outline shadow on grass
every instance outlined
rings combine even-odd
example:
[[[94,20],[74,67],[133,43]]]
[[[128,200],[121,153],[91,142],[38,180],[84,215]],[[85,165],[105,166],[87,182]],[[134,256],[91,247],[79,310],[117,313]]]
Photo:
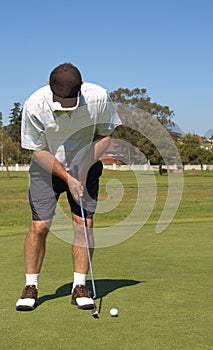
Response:
[[[126,280],[122,279],[118,280],[107,279],[104,279],[100,280],[95,280],[95,284],[97,292],[97,299],[100,298],[100,299],[117,289],[135,285],[139,283],[144,283],[145,281]],[[47,301],[71,295],[72,285],[72,283],[68,283],[59,287],[54,294],[44,295],[38,298],[37,301],[37,306],[38,306]],[[87,281],[87,286],[91,291],[92,289],[92,285],[91,281]]]

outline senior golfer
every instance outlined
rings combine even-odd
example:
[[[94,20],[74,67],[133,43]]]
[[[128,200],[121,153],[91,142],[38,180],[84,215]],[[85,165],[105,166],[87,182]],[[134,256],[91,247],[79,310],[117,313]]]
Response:
[[[93,226],[93,216],[95,212],[98,194],[99,178],[102,172],[102,164],[99,159],[109,145],[111,136],[116,127],[122,123],[105,89],[95,84],[84,82],[78,69],[70,63],[65,63],[58,66],[51,72],[48,85],[41,88],[31,95],[24,105],[22,117],[22,126],[21,135],[23,148],[31,150],[33,155],[30,170],[29,201],[32,213],[32,219],[28,233],[25,239],[24,248],[26,281],[24,290],[16,305],[16,309],[22,311],[33,310],[36,306],[36,302],[38,295],[38,280],[45,253],[46,238],[49,231],[59,197],[62,192],[66,192],[67,198],[71,211],[74,233],[72,248],[73,269],[74,274],[71,303],[83,309],[92,309],[95,301],[91,297],[86,285],[86,281],[89,265],[81,214],[81,209],[78,201],[80,195],[84,197],[84,212],[89,238],[91,257],[94,249]],[[75,176],[73,169],[77,167],[78,171],[78,177]]]

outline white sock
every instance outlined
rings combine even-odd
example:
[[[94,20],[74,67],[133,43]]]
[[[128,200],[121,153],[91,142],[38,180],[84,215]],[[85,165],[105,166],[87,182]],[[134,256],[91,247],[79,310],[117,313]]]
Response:
[[[83,274],[75,272],[74,273],[74,280],[72,289],[72,293],[76,285],[86,285],[86,282],[87,274]]]
[[[25,286],[30,285],[35,285],[38,290],[38,284],[39,274],[26,274],[26,282]]]

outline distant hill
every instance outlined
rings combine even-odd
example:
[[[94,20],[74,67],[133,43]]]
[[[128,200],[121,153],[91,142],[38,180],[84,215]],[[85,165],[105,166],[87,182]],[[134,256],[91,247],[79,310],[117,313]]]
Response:
[[[204,137],[208,139],[212,138],[213,134],[213,129],[209,129],[205,134]]]
[[[182,130],[178,125],[174,123],[174,125],[168,127],[168,130],[178,135],[179,136],[184,136],[185,134]]]

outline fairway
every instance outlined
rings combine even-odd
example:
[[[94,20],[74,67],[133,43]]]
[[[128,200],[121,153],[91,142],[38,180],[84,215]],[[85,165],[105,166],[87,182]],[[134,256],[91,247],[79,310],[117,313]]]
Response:
[[[29,180],[27,172],[13,172],[9,180],[4,172],[0,172],[0,205],[1,273],[0,295],[1,321],[0,348],[9,350],[18,349],[46,350],[69,349],[176,350],[213,350],[213,314],[212,310],[213,290],[213,280],[212,276],[213,266],[213,211],[213,174],[210,170],[204,177],[187,173],[184,177],[184,190],[179,208],[172,222],[162,234],[155,234],[156,224],[164,207],[168,186],[168,176],[155,175],[157,194],[155,205],[151,214],[145,225],[134,235],[118,244],[108,247],[96,249],[93,260],[93,267],[98,297],[97,306],[101,303],[100,319],[94,319],[89,311],[79,310],[70,304],[70,288],[72,280],[71,246],[50,232],[47,241],[47,250],[39,282],[39,306],[32,312],[16,312],[15,304],[22,291],[25,280],[24,272],[23,243],[31,218],[28,202],[27,193]],[[135,179],[131,171],[113,171],[105,170],[101,179],[100,194],[101,202],[106,197],[105,186],[109,178],[117,178],[122,182],[124,189],[124,197],[118,207],[107,213],[98,213],[95,218],[96,227],[112,226],[130,213],[137,195]],[[65,212],[69,209],[63,196],[59,202]],[[111,317],[109,311],[115,307],[119,312],[118,317]],[[90,276],[87,282],[91,289]]]

